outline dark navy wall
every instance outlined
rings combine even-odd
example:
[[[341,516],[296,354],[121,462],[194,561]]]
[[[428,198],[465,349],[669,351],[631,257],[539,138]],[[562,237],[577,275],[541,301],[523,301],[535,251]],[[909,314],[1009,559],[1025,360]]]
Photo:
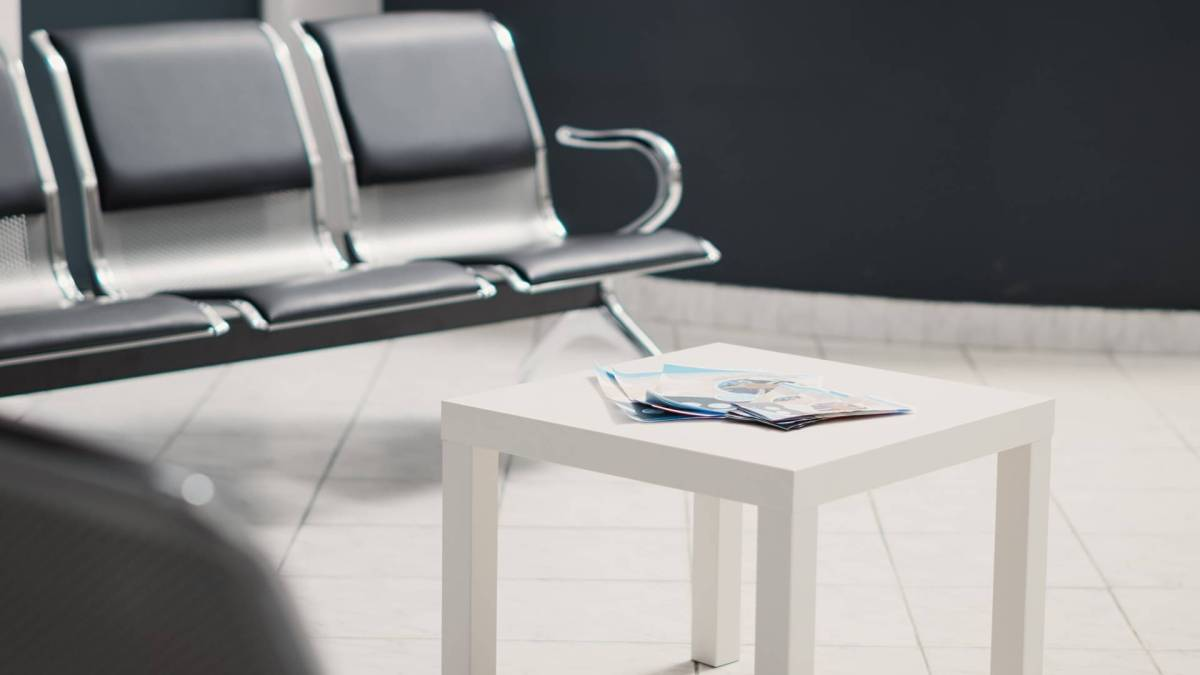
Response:
[[[259,2],[254,0],[23,0],[21,5],[23,31],[26,36],[34,30],[161,21],[231,18],[253,18],[259,16]],[[63,127],[56,108],[46,69],[26,39],[25,49],[26,71],[53,161],[61,192],[64,218],[73,225],[66,227],[68,252],[73,275],[85,286],[90,273],[81,254],[85,244],[80,234],[82,214],[81,199]]]
[[[486,6],[512,29],[545,125],[643,126],[664,132],[678,145],[685,169],[685,199],[675,224],[711,237],[727,254],[721,265],[686,275],[742,284],[924,298],[1035,303],[1200,308],[1200,82],[1200,4],[1192,0],[821,1],[629,0],[574,2],[518,0],[390,2],[389,9]],[[638,210],[651,185],[635,159],[555,149],[552,176],[563,218],[573,230],[610,228]],[[634,177],[617,181],[610,171],[627,167]]]

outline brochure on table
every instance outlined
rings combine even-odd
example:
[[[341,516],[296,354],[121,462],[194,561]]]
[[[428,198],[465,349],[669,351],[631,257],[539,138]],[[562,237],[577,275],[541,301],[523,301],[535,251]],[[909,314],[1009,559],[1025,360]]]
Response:
[[[910,413],[911,407],[873,395],[853,394],[826,387],[819,376],[803,374],[778,374],[744,370],[707,368],[667,363],[661,370],[638,372],[596,367],[596,377],[600,390],[611,403],[632,419],[643,422],[727,420],[759,423],[785,430],[797,429],[827,420],[851,417]]]

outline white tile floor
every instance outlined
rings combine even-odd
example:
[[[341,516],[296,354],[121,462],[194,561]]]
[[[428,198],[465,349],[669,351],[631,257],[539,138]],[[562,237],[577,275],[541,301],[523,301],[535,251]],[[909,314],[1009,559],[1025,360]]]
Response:
[[[0,413],[86,434],[148,461],[169,461],[209,472],[292,591],[323,659],[334,674],[438,673],[440,518],[438,403],[443,397],[515,382],[517,365],[543,324],[524,321],[0,401]],[[1052,675],[1197,675],[1200,663],[1200,357],[938,348],[771,335],[649,322],[646,326],[665,349],[721,340],[1057,396],[1060,430],[1055,442],[1048,601],[1047,672]],[[514,460],[504,480],[500,561],[500,662],[503,673],[629,673],[663,675],[708,671],[688,661],[689,499],[684,493],[558,467]],[[828,505],[821,518],[818,663],[820,674],[959,675],[987,673],[994,460],[973,463]],[[583,343],[544,367],[546,373],[624,359],[634,354],[607,338]],[[747,510],[744,641],[753,641],[754,516]],[[754,668],[748,647],[743,661],[718,672],[749,674]]]

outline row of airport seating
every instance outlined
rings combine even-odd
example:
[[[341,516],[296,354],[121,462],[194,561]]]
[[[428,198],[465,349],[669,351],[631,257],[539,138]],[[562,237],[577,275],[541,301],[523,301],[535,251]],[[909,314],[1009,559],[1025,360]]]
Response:
[[[548,183],[544,138],[507,29],[478,12],[412,12],[294,24],[320,92],[322,119],[309,120],[290,53],[277,31],[256,21],[195,22],[34,32],[31,39],[49,73],[82,197],[82,218],[63,218],[57,182],[20,59],[0,59],[0,348],[0,396],[580,308],[600,307],[645,351],[654,346],[620,308],[609,286],[610,278],[712,264],[718,250],[701,238],[662,226],[679,204],[682,188],[679,163],[669,142],[645,130],[591,131],[561,127],[556,138],[573,147],[639,151],[651,161],[659,181],[653,202],[642,217],[610,234],[569,236],[556,215]],[[327,197],[312,125],[331,131],[352,222],[342,242],[326,223]],[[86,240],[87,283],[77,283],[67,263],[65,240]],[[83,237],[66,237],[63,223],[81,223]]]

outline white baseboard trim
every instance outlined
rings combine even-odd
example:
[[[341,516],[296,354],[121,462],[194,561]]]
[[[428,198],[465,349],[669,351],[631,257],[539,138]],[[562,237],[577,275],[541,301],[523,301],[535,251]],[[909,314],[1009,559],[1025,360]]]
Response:
[[[620,279],[615,286],[620,298],[635,318],[776,333],[938,345],[962,345],[1032,349],[1056,349],[1156,353],[1200,353],[1200,311],[1126,310],[1085,307],[1054,307],[964,302],[929,301],[772,289],[650,277]]]

